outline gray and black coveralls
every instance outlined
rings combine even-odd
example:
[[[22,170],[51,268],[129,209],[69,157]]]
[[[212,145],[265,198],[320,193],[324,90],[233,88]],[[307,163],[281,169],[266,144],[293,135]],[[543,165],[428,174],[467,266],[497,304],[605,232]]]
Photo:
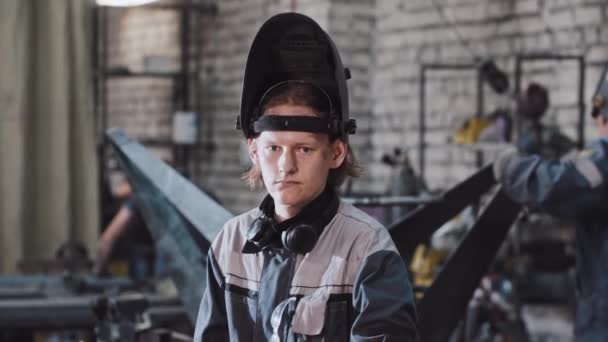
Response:
[[[575,329],[576,341],[608,341],[608,136],[591,144],[589,148],[571,160],[552,161],[544,160],[537,156],[524,156],[512,154],[499,161],[499,180],[507,194],[517,202],[527,206],[538,208],[558,217],[572,220],[576,223],[577,253],[577,311]]]
[[[247,230],[253,220],[260,215],[260,209],[256,209],[229,220],[213,242],[208,254],[207,284],[200,307],[195,332],[195,341],[270,341],[273,334],[271,315],[274,309],[286,299],[289,304],[277,334],[281,341],[417,341],[416,318],[413,293],[405,265],[397,251],[386,228],[363,212],[349,204],[337,202],[337,210],[322,232],[312,251],[303,255],[296,254],[281,246],[269,247],[257,253],[242,253]]]

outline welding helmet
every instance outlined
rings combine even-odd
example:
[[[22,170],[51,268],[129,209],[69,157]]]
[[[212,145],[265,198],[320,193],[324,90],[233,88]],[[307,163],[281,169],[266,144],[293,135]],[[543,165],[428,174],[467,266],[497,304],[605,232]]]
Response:
[[[591,114],[594,119],[601,114],[608,119],[608,64],[604,69],[600,79],[592,101],[592,110]]]
[[[240,114],[237,118],[237,128],[242,130],[246,138],[251,138],[264,131],[279,131],[284,130],[323,133],[346,140],[348,134],[354,134],[356,130],[355,120],[349,118],[348,97],[346,80],[350,78],[350,72],[343,65],[336,47],[327,33],[312,18],[296,13],[283,13],[272,17],[265,22],[256,35],[250,48],[245,69],[240,110]],[[321,117],[262,115],[261,110],[262,103],[276,88],[290,82],[302,82],[313,86],[329,100],[329,113]]]

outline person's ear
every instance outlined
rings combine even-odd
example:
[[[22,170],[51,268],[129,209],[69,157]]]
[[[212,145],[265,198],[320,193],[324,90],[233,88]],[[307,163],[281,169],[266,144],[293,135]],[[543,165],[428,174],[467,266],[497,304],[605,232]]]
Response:
[[[336,139],[331,143],[330,152],[330,164],[331,162],[330,168],[334,169],[340,167],[344,161],[346,157],[348,146],[342,139]]]
[[[248,150],[249,156],[253,163],[256,164],[258,163],[257,148],[256,139],[254,138],[248,138],[247,141],[248,146]]]

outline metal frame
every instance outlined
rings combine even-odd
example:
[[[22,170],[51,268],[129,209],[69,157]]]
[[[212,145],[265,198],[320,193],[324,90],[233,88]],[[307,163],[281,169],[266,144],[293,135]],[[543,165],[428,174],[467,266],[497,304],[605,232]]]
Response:
[[[194,110],[199,114],[198,123],[202,122],[201,117],[202,104],[200,102],[200,96],[191,96],[192,91],[200,92],[200,85],[198,81],[201,54],[200,39],[196,39],[193,47],[192,23],[199,33],[202,20],[200,16],[206,14],[213,15],[217,14],[217,6],[201,3],[195,0],[182,0],[176,3],[166,4],[152,4],[136,7],[143,9],[176,11],[179,17],[179,32],[180,68],[179,72],[165,73],[146,72],[128,73],[116,73],[108,72],[108,48],[109,43],[108,30],[109,8],[104,6],[93,6],[93,30],[96,40],[92,43],[94,75],[95,79],[94,92],[96,119],[96,133],[98,144],[99,174],[102,179],[111,171],[106,161],[109,148],[109,143],[105,133],[108,129],[108,87],[107,82],[110,77],[166,78],[174,83],[174,108],[181,110]],[[174,164],[181,169],[187,170],[193,157],[192,149],[200,146],[175,145],[171,140],[159,139],[153,139],[148,142],[155,146],[164,146],[170,148]],[[211,147],[200,145],[205,148]]]
[[[509,199],[503,192],[499,190],[492,198],[472,227],[445,264],[429,288],[424,291],[424,297],[416,304],[419,315],[418,327],[423,341],[446,341],[464,313],[471,296],[484,274],[488,271],[501,244],[520,210],[520,206]],[[389,228],[391,236],[399,252],[406,264],[410,263],[413,252],[418,244],[428,242],[434,232],[468,205],[473,204],[496,184],[492,170],[492,166],[488,165],[445,193],[442,201],[428,204],[415,210]]]
[[[558,61],[570,60],[578,62],[579,66],[578,93],[579,121],[577,126],[578,134],[578,147],[583,149],[585,142],[584,128],[585,124],[585,101],[584,97],[585,87],[585,73],[586,63],[584,55],[553,54],[549,53],[540,53],[538,54],[520,54],[516,56],[515,75],[515,94],[520,94],[521,92],[523,68],[523,64],[528,61],[549,61],[553,60]],[[521,130],[521,120],[515,117],[515,127],[518,135]]]
[[[343,197],[341,198],[344,202],[349,203],[355,206],[398,206],[414,204],[428,204],[442,201],[443,200],[442,196],[431,196],[427,195],[425,196],[374,196],[352,197]]]
[[[426,143],[425,139],[426,127],[426,84],[427,72],[433,70],[474,70],[477,74],[476,102],[477,106],[476,111],[477,115],[483,114],[484,105],[483,92],[483,79],[477,63],[452,64],[448,63],[430,63],[430,64],[421,64],[419,83],[419,101],[420,105],[419,122],[419,156],[419,172],[421,177],[424,178],[425,166],[425,161]]]
[[[191,322],[195,322],[205,282],[202,276],[206,271],[206,254],[210,244],[223,226],[233,215],[227,210],[177,172],[119,129],[110,129],[106,136],[114,148],[119,161],[132,186],[139,209],[150,232],[156,243],[157,252],[163,255],[170,255],[166,267],[178,291]]]

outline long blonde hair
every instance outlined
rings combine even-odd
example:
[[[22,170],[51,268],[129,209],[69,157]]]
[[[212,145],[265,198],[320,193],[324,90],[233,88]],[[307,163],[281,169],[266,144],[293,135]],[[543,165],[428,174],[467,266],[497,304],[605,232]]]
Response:
[[[269,94],[260,105],[259,112],[262,115],[268,108],[280,105],[293,105],[306,106],[311,108],[322,117],[329,115],[331,105],[325,95],[321,93],[317,87],[311,84],[304,82],[288,82],[273,90],[272,94]],[[362,167],[358,163],[356,156],[348,143],[344,141],[347,146],[347,150],[345,160],[338,168],[330,170],[327,183],[333,187],[337,187],[341,185],[347,177],[359,177],[363,171]],[[242,176],[252,190],[263,184],[262,173],[259,165],[253,164]],[[342,137],[330,136],[330,141],[337,139],[343,139]]]

